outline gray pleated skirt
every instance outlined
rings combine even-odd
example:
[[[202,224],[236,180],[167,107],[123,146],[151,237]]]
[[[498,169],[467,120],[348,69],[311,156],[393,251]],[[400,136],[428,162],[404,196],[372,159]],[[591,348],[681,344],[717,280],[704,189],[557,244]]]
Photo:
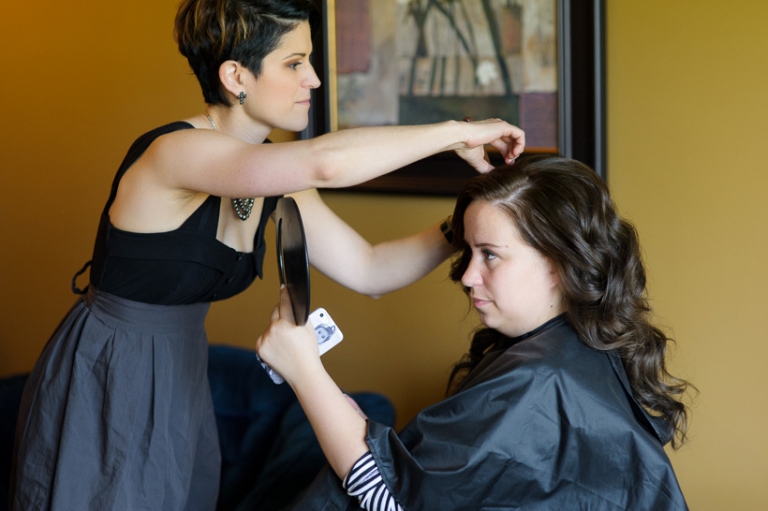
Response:
[[[99,510],[215,510],[220,474],[220,453],[207,373],[208,343],[203,325],[209,304],[170,306],[152,305],[127,300],[93,290],[76,302],[47,344],[28,381],[23,396],[16,436],[14,473],[11,486],[13,510]]]

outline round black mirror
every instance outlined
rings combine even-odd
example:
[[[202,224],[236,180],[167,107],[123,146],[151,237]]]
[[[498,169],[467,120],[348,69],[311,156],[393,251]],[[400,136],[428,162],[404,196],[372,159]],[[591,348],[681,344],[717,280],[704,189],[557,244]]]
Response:
[[[302,326],[307,322],[309,313],[310,299],[310,286],[309,267],[305,235],[300,213],[294,198],[284,197],[278,200],[275,214],[276,232],[277,262],[281,283],[285,285],[289,294],[296,324]]]

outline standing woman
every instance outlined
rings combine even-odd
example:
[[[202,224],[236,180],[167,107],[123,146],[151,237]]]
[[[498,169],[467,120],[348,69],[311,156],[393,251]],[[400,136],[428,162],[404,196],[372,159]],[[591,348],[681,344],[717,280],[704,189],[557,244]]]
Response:
[[[310,20],[317,15],[310,0],[183,0],[177,15],[175,33],[181,53],[186,56],[200,83],[207,106],[205,113],[155,129],[137,138],[118,171],[100,221],[90,269],[90,285],[85,296],[78,300],[50,339],[27,383],[18,422],[11,504],[15,510],[214,510],[218,491],[220,456],[207,375],[207,342],[203,324],[210,301],[228,298],[246,289],[261,272],[265,247],[263,231],[280,195],[293,194],[303,213],[311,263],[332,279],[359,292],[376,296],[407,285],[428,273],[452,252],[438,225],[410,237],[372,247],[325,206],[314,187],[349,187],[443,150],[454,150],[479,171],[489,171],[482,146],[492,143],[509,162],[523,151],[523,133],[500,119],[474,123],[448,122],[430,125],[357,129],[331,133],[312,140],[273,144],[263,143],[274,128],[298,131],[307,126],[310,90],[321,85],[311,65]]]
[[[330,509],[384,511],[511,509],[545,509],[682,511],[688,508],[663,445],[669,442],[676,448],[685,438],[688,409],[679,401],[689,384],[669,374],[664,363],[668,337],[652,324],[636,230],[616,213],[605,184],[590,168],[570,159],[547,157],[473,177],[460,194],[452,217],[457,254],[450,276],[466,290],[485,327],[475,333],[468,354],[454,367],[450,396],[419,413],[399,434],[380,424],[366,420],[349,403],[323,368],[311,331],[282,319],[292,315],[285,291],[268,329],[256,343],[260,356],[285,378],[295,391],[317,435],[332,470],[318,477],[294,511]]]

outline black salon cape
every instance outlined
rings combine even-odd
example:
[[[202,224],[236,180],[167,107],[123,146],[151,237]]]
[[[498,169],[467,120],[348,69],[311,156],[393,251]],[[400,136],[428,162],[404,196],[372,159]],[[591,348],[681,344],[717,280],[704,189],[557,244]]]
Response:
[[[649,416],[632,397],[626,374],[618,356],[586,347],[564,317],[558,317],[533,336],[523,339],[507,349],[489,353],[465,380],[459,393],[420,412],[398,435],[391,429],[369,420],[366,440],[388,487],[404,511],[435,510],[680,510],[688,509],[663,445],[670,440],[670,431],[660,419]],[[293,511],[361,509],[356,500],[346,495],[336,475],[326,467]]]

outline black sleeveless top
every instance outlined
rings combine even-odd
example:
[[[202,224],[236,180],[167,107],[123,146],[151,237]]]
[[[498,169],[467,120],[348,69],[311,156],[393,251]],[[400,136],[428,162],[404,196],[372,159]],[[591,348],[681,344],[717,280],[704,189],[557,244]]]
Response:
[[[278,197],[265,198],[259,225],[255,235],[253,253],[239,252],[216,239],[221,197],[209,196],[199,208],[176,230],[159,233],[136,233],[116,229],[110,222],[108,211],[116,196],[119,181],[126,171],[159,136],[182,129],[195,129],[192,125],[185,122],[175,122],[155,129],[139,137],[130,148],[117,173],[112,185],[110,196],[102,213],[94,249],[89,281],[97,290],[132,300],[151,304],[174,305],[216,301],[231,297],[245,290],[257,277],[261,278],[265,250],[264,231],[270,215],[275,209]]]

